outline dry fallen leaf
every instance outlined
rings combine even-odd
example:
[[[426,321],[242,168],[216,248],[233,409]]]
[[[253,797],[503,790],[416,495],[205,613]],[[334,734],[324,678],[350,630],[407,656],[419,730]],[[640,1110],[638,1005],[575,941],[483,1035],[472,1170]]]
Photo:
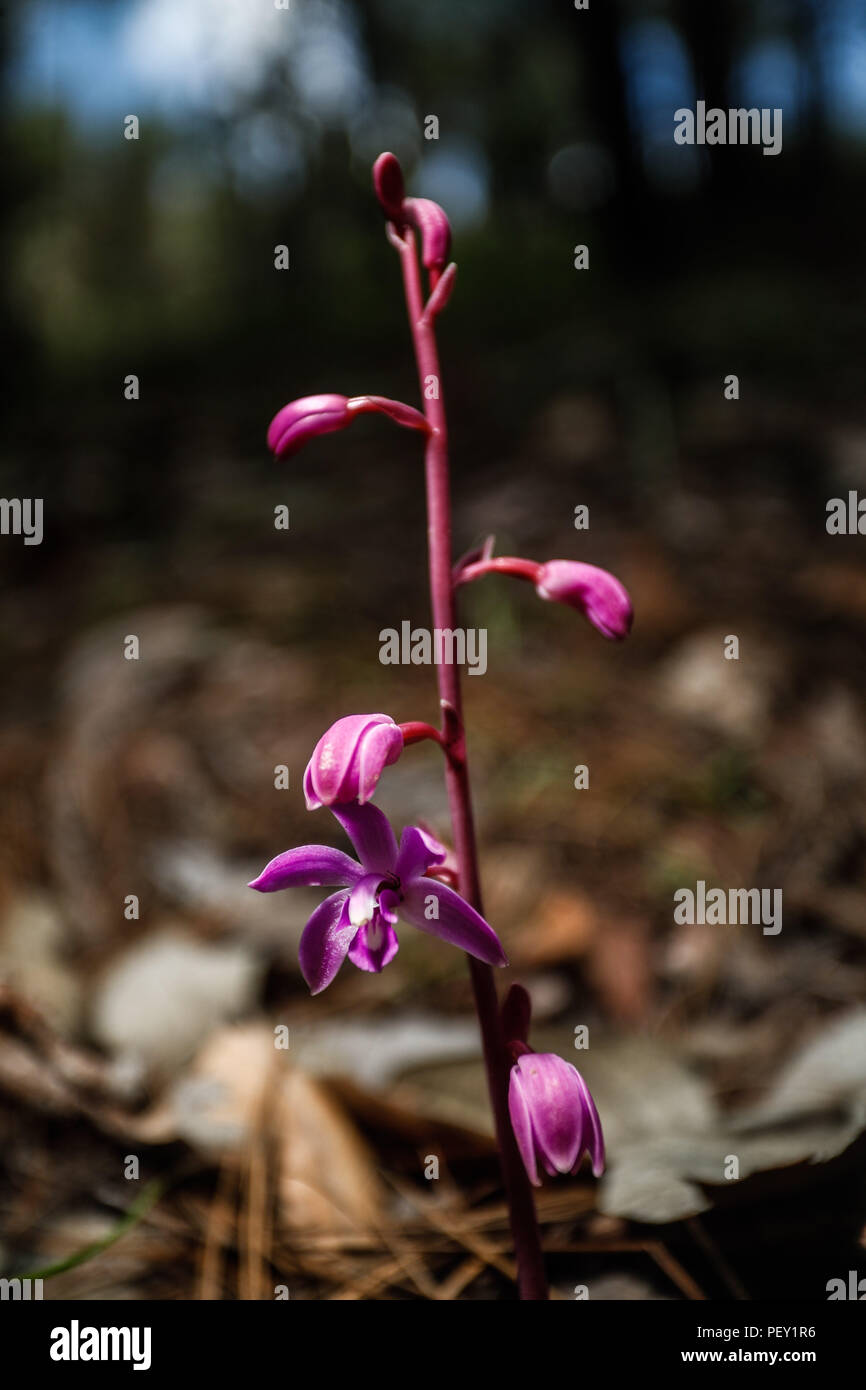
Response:
[[[292,1227],[331,1231],[364,1230],[379,1224],[380,1194],[372,1157],[352,1123],[324,1086],[290,1063],[285,1053],[275,1047],[274,1033],[268,1025],[258,1022],[220,1029],[203,1047],[185,1076],[173,1088],[171,1098],[177,1133],[209,1159],[242,1156],[249,1143],[268,1134],[275,1148],[279,1167],[278,1195],[281,1218]]]

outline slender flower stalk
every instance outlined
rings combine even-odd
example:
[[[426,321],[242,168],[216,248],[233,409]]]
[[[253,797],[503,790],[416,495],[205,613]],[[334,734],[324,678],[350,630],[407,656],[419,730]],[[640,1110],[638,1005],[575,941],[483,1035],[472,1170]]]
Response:
[[[398,726],[403,736],[404,747],[428,739],[436,742],[446,748],[446,739],[442,732],[424,721],[409,721]]]
[[[433,626],[444,630],[457,627],[452,564],[451,508],[447,424],[435,328],[435,314],[425,310],[414,232],[406,225],[399,231],[391,224],[389,235],[400,256],[405,296],[422,397],[430,430],[426,441],[425,466],[427,504],[429,577]],[[482,1039],[484,1058],[514,1242],[520,1298],[541,1301],[549,1296],[532,1190],[510,1121],[508,1098],[511,1061],[502,1033],[496,987],[491,966],[470,956],[469,967]],[[463,720],[459,666],[445,663],[436,666],[440,702],[452,715],[445,772],[461,894],[484,916]],[[434,296],[446,281],[444,276],[432,287]]]

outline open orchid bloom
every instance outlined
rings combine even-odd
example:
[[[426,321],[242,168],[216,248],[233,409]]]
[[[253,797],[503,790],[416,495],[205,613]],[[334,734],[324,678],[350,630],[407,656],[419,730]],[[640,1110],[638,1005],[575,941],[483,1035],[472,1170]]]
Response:
[[[331,808],[346,831],[358,855],[358,861],[336,849],[319,845],[302,846],[277,856],[249,886],[263,893],[300,885],[337,887],[313,913],[302,934],[299,952],[301,970],[313,994],[319,993],[333,981],[347,955],[356,968],[377,973],[395,957],[399,946],[394,924],[400,919],[425,932],[436,935],[490,965],[506,965],[506,958],[495,932],[480,915],[451,888],[425,875],[429,868],[445,860],[445,848],[419,827],[406,827],[398,845],[390,822],[375,806],[353,802]]]
[[[556,1055],[524,1052],[511,1070],[508,1101],[513,1130],[526,1170],[533,1184],[539,1187],[538,1160],[549,1175],[574,1173],[579,1166],[584,1152],[588,1152],[595,1177],[603,1172],[605,1159],[603,1137],[599,1117],[587,1085],[576,1068]]]
[[[347,716],[336,721],[319,740],[304,774],[304,792],[307,806],[310,810],[356,799],[362,804],[369,801],[385,766],[395,763],[403,750],[404,740],[402,731],[389,716],[381,714]]]

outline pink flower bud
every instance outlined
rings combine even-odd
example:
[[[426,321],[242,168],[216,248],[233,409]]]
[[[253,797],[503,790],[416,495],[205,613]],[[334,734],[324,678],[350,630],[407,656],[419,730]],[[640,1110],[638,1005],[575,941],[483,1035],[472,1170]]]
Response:
[[[373,166],[373,181],[375,193],[386,216],[391,220],[399,224],[403,219],[402,207],[405,194],[403,175],[399,161],[391,152],[385,152],[378,157]]]
[[[443,209],[435,202],[422,198],[405,198],[402,205],[403,216],[416,228],[421,238],[421,256],[424,267],[429,271],[441,272],[447,264],[451,245],[451,231],[448,219]]]
[[[385,766],[392,764],[399,758],[403,748],[403,736],[400,729],[389,716],[382,714],[345,716],[331,726],[318,743],[304,773],[304,792],[308,809],[357,800],[361,805],[370,799]]]
[[[282,408],[272,420],[268,430],[267,439],[268,446],[277,457],[283,458],[293,455],[310,437],[344,429],[352,422],[352,415],[348,408],[348,400],[345,396],[334,394],[322,394],[297,399]]]
[[[555,1054],[528,1053],[519,1057],[510,1074],[509,1109],[512,1126],[525,1167],[532,1183],[539,1187],[538,1160],[549,1175],[570,1174],[577,1170],[584,1152],[588,1152],[596,1177],[603,1171],[605,1160],[603,1136],[599,1117],[587,1085],[576,1068]]]
[[[541,565],[535,578],[536,592],[544,599],[567,604],[583,613],[606,638],[620,640],[627,636],[632,626],[633,612],[631,601],[622,583],[608,572],[598,567],[580,562],[553,560]]]
[[[268,431],[268,445],[277,456],[283,458],[294,454],[310,437],[344,429],[352,422],[356,415],[373,412],[385,415],[403,427],[429,432],[429,423],[420,411],[401,402],[377,396],[360,396],[349,398],[333,393],[297,399],[284,407],[273,419]]]

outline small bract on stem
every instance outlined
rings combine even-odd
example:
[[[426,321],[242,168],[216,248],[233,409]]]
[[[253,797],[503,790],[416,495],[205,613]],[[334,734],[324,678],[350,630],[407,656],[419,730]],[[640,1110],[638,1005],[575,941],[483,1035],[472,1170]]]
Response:
[[[500,941],[484,917],[458,663],[436,659],[441,726],[415,720],[398,724],[387,714],[351,714],[337,720],[318,741],[304,777],[307,808],[329,807],[353,843],[357,859],[329,846],[307,845],[276,856],[250,886],[263,893],[303,884],[336,888],[310,916],[300,944],[301,969],[314,994],[332,983],[346,958],[361,970],[379,974],[400,949],[395,926],[400,919],[465,951],[468,959],[513,1238],[521,1299],[546,1299],[547,1283],[531,1186],[540,1182],[538,1165],[549,1174],[574,1172],[587,1152],[597,1176],[605,1163],[601,1125],[586,1084],[575,1068],[552,1054],[535,1054],[529,1046],[530,1000],[523,987],[513,985],[500,1010],[493,969],[508,964]],[[447,420],[435,328],[455,286],[456,266],[448,261],[452,234],[444,210],[428,199],[407,197],[398,160],[386,152],[373,165],[374,188],[386,218],[386,236],[398,253],[424,412],[380,396],[315,395],[294,400],[277,413],[268,431],[268,445],[279,458],[287,458],[313,437],[347,428],[358,413],[378,413],[424,435],[430,596],[434,628],[450,632],[457,628],[457,588],[493,572],[532,582],[540,597],[579,609],[604,636],[621,640],[631,628],[632,612],[629,596],[617,578],[585,562],[494,557],[492,538],[453,565]],[[404,828],[399,843],[386,817],[369,802],[385,769],[401,756],[405,747],[425,741],[437,743],[443,752],[454,847],[453,855],[424,825]],[[426,296],[420,267],[428,273]]]

